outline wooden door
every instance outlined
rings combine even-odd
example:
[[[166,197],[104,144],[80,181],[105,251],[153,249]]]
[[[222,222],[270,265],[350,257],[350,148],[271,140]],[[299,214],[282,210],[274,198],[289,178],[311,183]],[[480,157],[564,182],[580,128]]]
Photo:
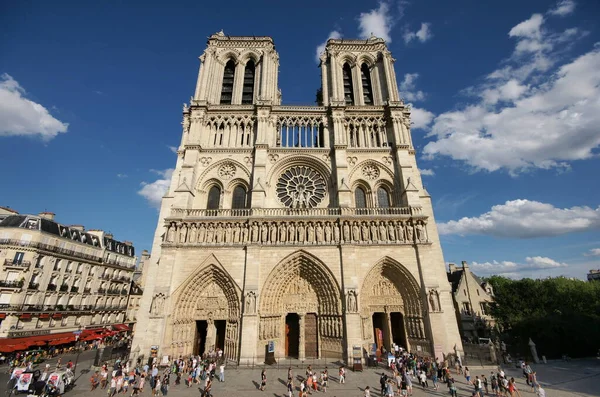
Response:
[[[317,316],[315,313],[307,313],[305,316],[305,358],[318,358],[318,339]]]

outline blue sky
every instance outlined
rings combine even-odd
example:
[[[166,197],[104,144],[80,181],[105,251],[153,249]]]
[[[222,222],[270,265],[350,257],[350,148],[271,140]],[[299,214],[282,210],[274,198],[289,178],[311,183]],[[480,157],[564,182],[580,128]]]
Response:
[[[176,159],[174,149],[180,142],[181,106],[194,92],[200,56],[210,35],[222,29],[229,35],[272,35],[280,56],[280,84],[284,104],[313,104],[321,76],[315,58],[319,47],[330,37],[357,38],[373,34],[385,38],[396,60],[395,67],[402,97],[413,104],[413,138],[426,187],[432,197],[447,262],[468,261],[479,274],[501,273],[513,277],[542,277],[562,274],[583,279],[590,268],[600,268],[600,158],[600,31],[600,4],[596,1],[384,1],[308,1],[304,2],[234,1],[226,2],[57,1],[4,3],[0,8],[0,142],[3,176],[0,203],[26,213],[54,211],[59,222],[112,231],[119,240],[133,240],[139,252],[150,247],[157,220],[156,204]]]

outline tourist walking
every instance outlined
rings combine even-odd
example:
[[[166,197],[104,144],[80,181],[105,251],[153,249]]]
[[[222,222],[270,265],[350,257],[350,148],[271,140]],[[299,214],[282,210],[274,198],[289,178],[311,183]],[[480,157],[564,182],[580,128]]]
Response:
[[[226,363],[222,362],[219,367],[220,372],[219,375],[219,380],[220,382],[224,382],[224,378],[225,364]]]
[[[508,390],[511,396],[512,397],[516,396],[521,397],[520,393],[516,386],[516,384],[514,378],[511,377],[511,378],[508,385]]]
[[[260,390],[263,391],[265,390],[267,378],[265,369],[263,369],[261,373],[261,379]]]
[[[212,381],[209,375],[207,378],[204,391],[204,396],[202,397],[212,397],[211,391],[212,389]]]
[[[465,367],[464,371],[464,375],[466,380],[468,384],[473,385],[472,381],[471,383],[471,378],[469,368],[467,367]]]
[[[364,397],[370,397],[370,387],[368,386],[366,386],[364,390]]]
[[[340,384],[345,383],[345,379],[346,373],[345,368],[344,366],[340,366],[339,371],[339,382]]]
[[[293,387],[292,380],[290,379],[288,379],[287,384],[287,396],[289,397],[293,397]]]

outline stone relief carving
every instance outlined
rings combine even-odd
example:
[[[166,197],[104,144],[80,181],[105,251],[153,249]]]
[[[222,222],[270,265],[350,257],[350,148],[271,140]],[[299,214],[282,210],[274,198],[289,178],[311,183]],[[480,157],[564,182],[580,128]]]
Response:
[[[151,303],[150,314],[156,316],[158,316],[163,315],[166,298],[167,297],[163,294],[161,293],[157,293],[153,298]]]
[[[246,156],[245,158],[244,156],[244,161],[247,166],[251,166],[253,161],[253,156]]]
[[[245,310],[246,314],[255,314],[256,312],[256,295],[253,291],[250,292],[246,294],[245,305]]]
[[[357,296],[355,291],[353,290],[352,290],[347,293],[347,308],[348,312],[352,312],[353,313],[358,312]]]
[[[212,159],[211,157],[201,157],[199,161],[200,161],[201,165],[205,167],[209,165],[211,163]]]
[[[279,155],[277,154],[269,154],[268,157],[269,161],[273,164],[273,163],[277,162],[278,158],[279,160]]]
[[[429,298],[430,310],[433,312],[437,312],[441,311],[441,309],[439,293],[436,289],[431,289],[429,292]]]
[[[349,157],[348,156],[347,161],[350,166],[354,166],[358,160],[358,158],[356,157]]]
[[[226,163],[222,165],[221,165],[218,170],[218,174],[221,179],[226,180],[231,179],[235,174],[237,169],[236,168],[234,164],[230,163]]]
[[[184,222],[169,222],[165,227],[164,242],[168,244],[188,245],[205,244],[243,244],[254,243],[290,245],[299,244],[406,244],[416,243],[423,244],[429,243],[426,229],[427,223],[422,220],[383,220],[361,221],[337,220],[331,221],[305,221],[255,222],[249,223],[245,221],[220,222],[208,220],[204,221]]]

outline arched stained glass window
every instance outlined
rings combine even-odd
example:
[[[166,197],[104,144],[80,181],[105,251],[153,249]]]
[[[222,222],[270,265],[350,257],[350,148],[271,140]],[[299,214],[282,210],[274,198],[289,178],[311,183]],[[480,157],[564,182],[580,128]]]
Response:
[[[247,193],[245,187],[243,186],[240,185],[236,186],[233,192],[232,201],[232,209],[242,209],[246,208]]]
[[[235,71],[235,64],[233,60],[229,60],[225,66],[222,86],[220,104],[231,104],[232,102]]]
[[[348,105],[354,105],[354,97],[352,79],[352,72],[349,64],[345,63],[343,66],[343,77],[344,93],[345,103]]]
[[[245,68],[243,85],[242,98],[242,104],[252,104],[253,102],[254,85],[255,77],[255,66],[254,61],[250,60],[246,64]]]
[[[220,203],[221,190],[220,187],[215,185],[210,188],[208,196],[207,209],[211,210],[218,209],[219,209]]]
[[[387,189],[383,187],[379,187],[377,191],[378,205],[381,208],[389,208],[390,206],[390,202],[389,193]]]
[[[371,82],[370,71],[368,65],[364,62],[361,67],[361,76],[363,92],[364,102],[365,105],[373,105],[373,95]]]
[[[367,206],[366,198],[366,194],[363,188],[358,186],[355,190],[355,207],[358,208],[366,208]]]

